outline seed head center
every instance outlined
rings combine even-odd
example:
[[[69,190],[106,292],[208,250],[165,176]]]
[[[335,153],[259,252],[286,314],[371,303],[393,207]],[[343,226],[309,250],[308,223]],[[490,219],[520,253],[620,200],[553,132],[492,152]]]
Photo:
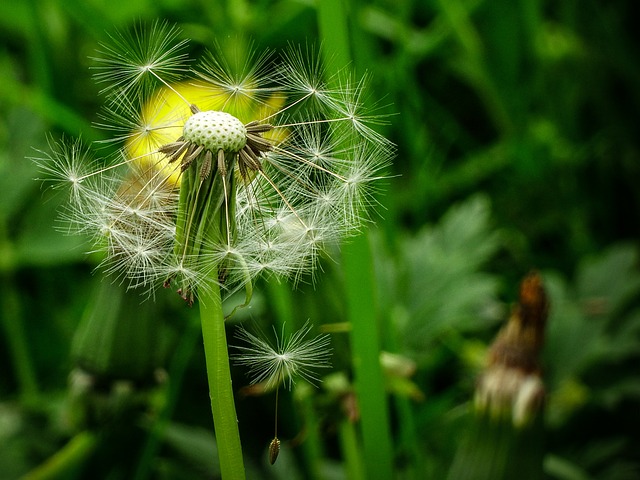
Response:
[[[185,123],[183,130],[183,138],[187,141],[197,144],[213,152],[216,152],[221,149],[227,152],[237,153],[245,146],[247,139],[247,132],[243,123],[235,117],[225,112],[215,111],[210,110],[196,113],[191,116]]]

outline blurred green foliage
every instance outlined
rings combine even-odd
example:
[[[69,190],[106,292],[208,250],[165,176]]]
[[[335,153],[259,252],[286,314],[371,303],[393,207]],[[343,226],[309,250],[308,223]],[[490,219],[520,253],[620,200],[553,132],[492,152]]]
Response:
[[[381,203],[386,209],[372,237],[378,294],[376,309],[384,349],[416,368],[406,377],[387,367],[396,478],[444,478],[455,452],[475,378],[482,366],[485,350],[515,298],[519,278],[532,268],[541,269],[552,301],[544,360],[548,392],[545,472],[553,479],[638,479],[640,377],[637,368],[640,352],[640,273],[638,263],[640,153],[638,143],[640,67],[632,1],[438,0],[380,1],[347,3],[354,69],[371,74],[371,99],[382,99],[380,112],[394,114],[380,130],[399,146]],[[169,0],[30,0],[0,3],[0,362],[0,478],[100,478],[209,478],[217,473],[201,342],[195,313],[164,291],[153,302],[99,300],[102,276],[90,274],[97,262],[79,237],[65,235],[58,213],[64,210],[64,193],[42,187],[29,156],[46,147],[46,133],[97,139],[104,133],[92,128],[101,99],[88,71],[96,48],[112,29],[130,27],[134,21],[164,18],[179,25],[197,50],[217,41],[226,49],[241,41],[274,49],[290,43],[320,43],[314,2],[287,0],[209,2]],[[335,382],[326,381],[318,391],[302,388],[284,396],[279,432],[284,448],[274,468],[266,466],[265,449],[272,435],[273,398],[238,395],[237,405],[249,478],[344,478],[347,460],[350,472],[357,472],[357,434],[350,430],[353,411],[349,346],[345,334],[333,334]],[[324,263],[323,272],[294,291],[283,285],[259,285],[251,308],[240,310],[233,321],[249,318],[263,326],[287,321],[337,325],[345,319],[344,280],[337,253]],[[144,334],[151,352],[136,352],[135,366],[144,358],[146,380],[127,378],[121,367],[116,378],[78,360],[71,347],[82,321],[98,314],[120,315],[131,323],[151,314],[157,325]],[[234,370],[234,386],[247,384],[243,372]],[[106,405],[110,415],[86,416]],[[78,367],[86,376],[70,376]]]

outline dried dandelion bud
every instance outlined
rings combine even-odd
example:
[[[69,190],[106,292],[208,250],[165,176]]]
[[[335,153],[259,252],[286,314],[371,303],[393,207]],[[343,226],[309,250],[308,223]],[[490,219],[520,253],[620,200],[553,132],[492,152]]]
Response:
[[[452,480],[468,479],[485,480],[516,478],[530,480],[543,479],[542,462],[542,439],[543,429],[542,420],[545,391],[540,369],[539,356],[543,343],[548,304],[541,277],[535,272],[525,277],[520,286],[519,299],[507,323],[501,330],[489,350],[488,364],[478,381],[475,394],[474,413],[466,440],[460,446],[448,477]]]
[[[532,273],[523,280],[520,287],[519,300],[510,317],[508,322],[498,334],[493,344],[490,348],[488,366],[480,378],[476,391],[476,407],[481,411],[488,411],[494,416],[510,415],[515,427],[520,427],[535,417],[541,409],[544,398],[544,386],[541,376],[539,362],[539,355],[543,344],[545,327],[548,310],[547,300],[540,276],[536,273]]]

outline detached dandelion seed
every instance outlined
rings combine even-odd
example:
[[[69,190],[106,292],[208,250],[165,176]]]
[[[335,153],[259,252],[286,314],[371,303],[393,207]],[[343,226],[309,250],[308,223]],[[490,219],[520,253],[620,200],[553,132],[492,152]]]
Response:
[[[306,322],[303,327],[288,337],[284,339],[284,326],[280,336],[274,331],[276,340],[274,345],[260,336],[254,335],[241,326],[236,336],[244,345],[235,346],[239,353],[233,357],[237,364],[249,367],[249,375],[252,384],[263,383],[267,389],[272,389],[283,383],[290,390],[296,378],[302,378],[313,385],[319,381],[314,372],[318,368],[326,368],[330,367],[329,359],[331,352],[329,336],[325,334],[310,339],[306,339],[312,329],[310,323]]]
[[[275,438],[270,442],[269,449],[269,461],[271,465],[273,465],[277,459],[278,455],[279,455],[280,447],[281,443],[276,434]]]
[[[303,327],[288,337],[284,338],[284,325],[280,337],[274,328],[275,339],[275,345],[263,338],[250,333],[243,326],[237,331],[236,336],[243,344],[233,347],[239,352],[232,356],[236,364],[248,367],[251,384],[262,383],[267,390],[276,389],[274,437],[269,446],[269,459],[271,464],[275,463],[280,450],[280,441],[277,434],[279,386],[283,383],[290,391],[296,377],[301,378],[312,384],[317,384],[319,380],[314,370],[320,368],[327,368],[331,366],[329,360],[331,353],[329,336],[325,334],[306,339],[312,329],[308,321]]]

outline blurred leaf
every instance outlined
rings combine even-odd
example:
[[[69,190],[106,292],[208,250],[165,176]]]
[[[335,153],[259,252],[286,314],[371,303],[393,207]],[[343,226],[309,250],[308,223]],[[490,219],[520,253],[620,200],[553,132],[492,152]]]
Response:
[[[153,302],[144,302],[146,293],[133,290],[128,292],[125,287],[105,280],[99,283],[73,339],[72,348],[72,357],[75,363],[100,379],[124,379],[137,381],[144,385],[152,383],[153,373],[162,363],[158,355],[159,327],[157,319],[158,314],[156,306]]]
[[[554,383],[573,377],[580,377],[589,366],[618,362],[637,354],[640,343],[640,311],[636,310],[624,316],[624,310],[632,299],[640,297],[640,273],[637,269],[638,252],[636,248],[628,245],[617,245],[598,256],[586,259],[578,269],[575,292],[571,292],[558,277],[549,276],[552,309],[547,334],[546,348],[548,365],[552,365],[551,373]]]
[[[500,236],[490,225],[490,208],[488,199],[483,196],[477,196],[453,207],[448,211],[437,225],[425,228],[414,237],[406,240],[401,248],[402,257],[399,278],[401,285],[401,301],[406,311],[407,323],[403,327],[405,340],[412,349],[423,352],[429,344],[445,332],[454,330],[465,331],[482,329],[497,321],[501,312],[496,299],[499,285],[498,277],[478,271],[497,251],[500,245]]]
[[[0,403],[0,444],[3,446],[0,449],[0,465],[2,465],[2,475],[6,478],[18,478],[20,474],[28,470],[28,440],[21,435],[25,428],[22,414],[16,406],[6,403]]]
[[[218,462],[217,446],[212,432],[206,429],[177,423],[170,423],[164,432],[164,438],[165,444],[179,456],[194,471],[204,478],[215,478],[219,477],[220,473]]]
[[[544,461],[544,471],[553,478],[560,480],[591,480],[591,477],[583,470],[578,466],[563,458],[553,455],[548,455]]]
[[[26,109],[20,107],[7,109],[6,117],[1,120],[0,127],[7,138],[1,138],[0,141],[4,141],[0,149],[0,190],[2,194],[2,202],[0,202],[0,222],[9,221],[14,215],[17,220],[29,198],[37,189],[38,185],[34,180],[37,170],[35,164],[26,158],[32,151],[32,146],[39,144],[38,137],[44,138],[44,125],[39,118]]]
[[[547,273],[545,277],[545,284],[549,294],[551,309],[547,328],[544,352],[547,382],[552,390],[562,383],[580,375],[593,356],[602,333],[603,326],[601,322],[588,322],[579,304],[571,298],[569,288],[561,277]]]
[[[3,195],[3,200],[0,204],[0,231],[6,238],[0,242],[0,265],[5,269],[14,269],[30,266],[47,266],[84,260],[85,255],[82,246],[83,238],[76,236],[67,236],[56,230],[56,226],[60,197],[52,197],[49,192],[40,192],[41,183],[35,179],[38,173],[35,164],[28,157],[34,153],[33,148],[44,141],[44,125],[40,119],[30,111],[22,107],[11,107],[2,125],[6,133],[6,143],[0,151],[0,189]]]
[[[587,308],[591,306],[597,309],[591,312],[586,313],[594,316],[605,315],[611,317],[619,313],[627,301],[640,293],[640,272],[637,268],[639,258],[637,249],[631,245],[615,245],[600,255],[589,258],[582,262],[576,276],[576,293],[579,299],[586,303]]]

